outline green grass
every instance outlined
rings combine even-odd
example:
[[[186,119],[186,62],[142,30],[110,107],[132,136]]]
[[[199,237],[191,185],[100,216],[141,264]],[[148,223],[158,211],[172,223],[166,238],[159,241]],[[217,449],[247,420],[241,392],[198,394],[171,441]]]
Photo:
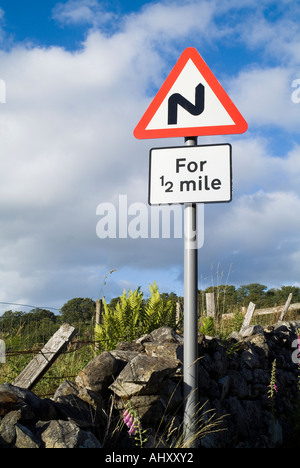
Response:
[[[95,355],[94,347],[90,342],[93,338],[93,331],[90,326],[78,326],[79,332],[74,339],[80,343],[71,345],[62,353],[43,377],[32,390],[39,396],[44,397],[52,396],[62,381],[66,379],[74,381],[79,372],[86,366]],[[37,325],[26,326],[21,330],[10,330],[9,334],[0,336],[5,341],[6,349],[6,362],[0,365],[0,384],[7,383],[13,383],[16,378],[43,347],[59,327],[59,325],[46,331],[42,329],[38,330]]]

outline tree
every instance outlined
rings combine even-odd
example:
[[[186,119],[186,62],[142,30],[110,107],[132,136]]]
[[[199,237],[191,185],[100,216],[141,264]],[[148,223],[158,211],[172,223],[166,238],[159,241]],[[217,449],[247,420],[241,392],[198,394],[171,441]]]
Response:
[[[262,305],[262,307],[272,307],[276,305],[277,301],[277,294],[278,290],[273,288],[270,289],[266,291]]]
[[[1,319],[17,319],[25,316],[25,312],[20,311],[16,311],[14,312],[11,310],[4,312],[1,317]]]
[[[79,322],[84,322],[91,321],[95,313],[96,303],[92,299],[88,298],[75,298],[68,301],[61,309],[61,313],[63,321],[70,323]]]
[[[35,308],[25,315],[27,321],[32,321],[32,320],[36,321],[40,321],[43,319],[47,319],[53,322],[57,321],[56,320],[56,317],[54,313],[49,311],[49,310],[39,308]]]
[[[282,286],[280,290],[277,290],[276,300],[278,304],[282,304],[286,302],[287,299],[289,294],[292,293],[293,295],[293,302],[300,302],[300,288],[295,286]]]
[[[236,289],[234,285],[220,285],[218,286],[211,286],[207,288],[203,292],[202,290],[198,291],[198,303],[200,315],[202,315],[206,309],[206,293],[215,293],[217,311],[220,316],[224,313],[227,313],[236,308],[237,300],[237,294]]]
[[[257,309],[263,305],[263,300],[265,296],[265,291],[267,288],[267,286],[259,284],[260,283],[252,283],[248,285],[243,285],[238,288],[237,293],[238,302],[243,305],[245,306],[252,302],[256,305]]]

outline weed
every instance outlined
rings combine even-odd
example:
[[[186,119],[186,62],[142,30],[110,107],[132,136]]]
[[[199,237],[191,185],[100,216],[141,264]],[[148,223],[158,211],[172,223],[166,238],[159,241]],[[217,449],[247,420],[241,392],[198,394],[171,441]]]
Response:
[[[215,322],[213,317],[207,316],[209,317],[202,317],[202,319],[200,321],[199,327],[199,331],[205,335],[214,336],[216,332],[215,326]]]
[[[115,307],[110,307],[103,298],[104,312],[102,318],[102,324],[95,324],[95,340],[99,342],[99,348],[109,350],[114,349],[118,342],[122,341],[131,342],[144,334],[149,333],[157,328],[161,326],[167,326],[176,327],[176,309],[171,301],[164,301],[160,294],[155,282],[150,288],[150,296],[146,302],[143,299],[143,294],[139,288],[133,292],[131,289],[127,295],[126,290],[120,298]]]

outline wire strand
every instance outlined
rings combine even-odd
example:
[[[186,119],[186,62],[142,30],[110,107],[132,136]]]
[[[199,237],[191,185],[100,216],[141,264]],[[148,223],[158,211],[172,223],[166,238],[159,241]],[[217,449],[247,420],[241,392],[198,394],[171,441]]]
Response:
[[[61,310],[53,307],[44,306],[46,307],[36,306],[29,305],[17,303],[5,302],[1,302],[0,300],[0,304],[5,305],[13,305],[17,306],[28,307],[34,309],[49,309],[58,311]]]

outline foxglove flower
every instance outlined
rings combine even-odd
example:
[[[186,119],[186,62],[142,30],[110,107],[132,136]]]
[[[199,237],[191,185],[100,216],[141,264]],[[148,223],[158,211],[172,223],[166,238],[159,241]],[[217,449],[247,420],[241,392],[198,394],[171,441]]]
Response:
[[[135,416],[129,409],[126,409],[123,414],[124,422],[127,426],[129,429],[128,433],[130,434],[128,435],[134,435],[138,429],[139,427],[139,421]]]
[[[268,391],[268,399],[273,399],[275,391],[276,392],[278,392],[278,387],[276,383],[276,358],[273,362],[272,367],[270,384],[268,386],[269,390]]]

